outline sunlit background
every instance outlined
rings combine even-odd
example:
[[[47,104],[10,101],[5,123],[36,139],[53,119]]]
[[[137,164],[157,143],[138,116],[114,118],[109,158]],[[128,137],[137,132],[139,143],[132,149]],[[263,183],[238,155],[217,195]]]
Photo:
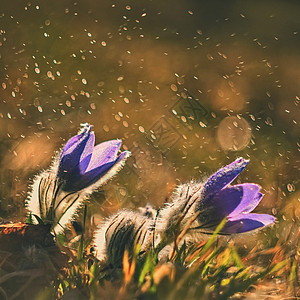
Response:
[[[298,227],[300,215],[299,188],[299,156],[300,36],[299,1],[155,1],[148,0],[129,1],[1,1],[0,8],[0,163],[0,221],[25,221],[25,200],[29,190],[28,185],[35,174],[48,167],[52,158],[69,137],[76,134],[81,122],[93,123],[97,142],[117,138],[122,139],[124,148],[133,152],[125,167],[118,175],[90,199],[89,216],[97,223],[102,219],[122,207],[137,207],[151,202],[156,208],[169,199],[176,185],[195,179],[200,180],[241,155],[252,162],[239,178],[240,182],[254,182],[262,185],[265,196],[256,211],[275,215],[279,222],[269,234],[291,236]]]

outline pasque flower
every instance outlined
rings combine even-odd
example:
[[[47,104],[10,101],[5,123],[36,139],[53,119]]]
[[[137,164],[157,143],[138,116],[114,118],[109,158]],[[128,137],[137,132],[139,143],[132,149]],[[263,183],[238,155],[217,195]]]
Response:
[[[109,171],[115,171],[115,169],[119,168],[129,155],[129,151],[125,151],[118,155],[121,145],[121,140],[112,140],[101,143],[95,146],[95,136],[93,132],[91,132],[91,126],[87,124],[83,124],[83,127],[79,134],[68,140],[61,153],[59,160],[58,174],[57,175],[63,183],[62,189],[66,191],[78,191],[87,187],[98,181],[98,185],[107,180],[112,175]]]
[[[189,226],[187,233],[191,235],[192,239],[196,240],[203,238],[202,233],[210,233],[214,231],[219,223],[226,217],[227,221],[220,234],[228,234],[243,233],[272,224],[276,220],[273,216],[266,214],[261,214],[251,213],[256,207],[262,199],[263,195],[260,191],[260,186],[253,183],[247,183],[231,185],[235,178],[242,172],[250,161],[239,157],[237,160],[222,168],[206,180],[199,182],[192,181],[178,187],[176,191],[172,197],[172,201],[160,210],[157,227],[157,231],[168,241],[172,241],[178,232],[180,232]]]
[[[261,214],[251,213],[256,207],[262,199],[263,195],[260,191],[260,186],[253,183],[247,183],[232,185],[229,184],[242,172],[249,162],[250,161],[240,158],[221,169],[214,174],[204,183],[200,193],[202,200],[197,202],[195,211],[199,213],[198,219],[199,223],[199,228],[213,228],[220,223],[223,218],[227,217],[227,222],[221,233],[230,234],[246,232],[272,224],[276,220],[273,216],[266,214]]]
[[[78,134],[69,139],[63,148],[60,155],[54,159],[52,166],[47,170],[38,175],[34,180],[31,194],[28,199],[27,206],[30,212],[38,217],[46,223],[51,223],[56,231],[60,231],[71,220],[78,209],[85,199],[96,189],[102,185],[109,179],[116,174],[123,165],[130,154],[127,150],[118,155],[121,145],[121,140],[112,140],[101,143],[95,146],[95,136],[89,124],[82,124],[82,127]]]

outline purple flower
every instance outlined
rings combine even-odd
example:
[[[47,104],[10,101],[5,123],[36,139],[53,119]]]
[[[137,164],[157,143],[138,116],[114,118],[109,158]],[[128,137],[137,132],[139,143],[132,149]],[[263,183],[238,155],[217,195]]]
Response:
[[[262,199],[263,195],[260,191],[260,186],[253,183],[248,183],[233,185],[229,184],[242,172],[249,162],[250,161],[240,158],[221,169],[211,176],[204,184],[201,190],[202,200],[196,205],[196,211],[200,211],[198,218],[199,223],[202,224],[197,228],[204,228],[213,229],[220,223],[223,218],[227,217],[227,222],[221,232],[225,234],[230,234],[246,232],[272,224],[276,220],[273,216],[266,214],[259,214],[251,213],[256,207]]]
[[[101,143],[95,146],[95,137],[94,132],[91,132],[91,126],[87,124],[84,124],[79,134],[68,140],[62,151],[60,156],[57,176],[62,183],[62,189],[65,191],[78,191],[90,186],[96,182],[100,185],[114,174],[122,165],[130,154],[127,150],[118,155],[121,145],[121,140],[112,140]]]
[[[95,146],[95,136],[89,124],[82,124],[82,128],[77,135],[68,140],[61,153],[53,162],[51,167],[37,175],[33,181],[31,192],[28,198],[27,207],[30,212],[40,218],[43,222],[52,224],[52,229],[57,233],[63,230],[66,225],[70,222],[82,204],[96,189],[104,184],[109,179],[116,174],[123,165],[130,152],[125,151],[118,155],[121,144],[121,140],[113,140],[101,143]]]
[[[33,181],[32,190],[27,202],[27,208],[32,214],[37,216],[46,223],[50,223],[55,232],[60,232],[70,221],[75,215],[84,201],[99,187],[103,185],[106,181],[116,174],[123,165],[130,152],[125,151],[118,155],[121,144],[121,140],[113,140],[104,142],[95,146],[95,137],[89,124],[82,124],[82,128],[77,135],[68,140],[59,157],[56,157],[50,168],[37,175]]]

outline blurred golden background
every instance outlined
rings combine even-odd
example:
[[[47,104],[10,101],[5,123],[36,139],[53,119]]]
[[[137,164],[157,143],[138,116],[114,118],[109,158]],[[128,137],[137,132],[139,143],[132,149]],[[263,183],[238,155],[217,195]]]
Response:
[[[251,163],[238,179],[242,182],[255,182],[261,185],[265,195],[257,211],[274,214],[283,225],[283,230],[299,225],[299,154],[300,36],[299,1],[152,1],[148,0],[132,1],[53,1],[2,1],[0,5],[0,164],[0,218],[1,222],[26,220],[24,205],[30,181],[40,170],[49,166],[52,158],[68,138],[76,134],[81,123],[88,122],[94,125],[97,142],[117,138],[123,139],[123,148],[131,151],[132,155],[121,172],[90,200],[90,214],[97,222],[121,207],[134,207],[150,203],[157,207],[169,198],[175,185],[194,179],[202,179],[239,156],[250,158]]]

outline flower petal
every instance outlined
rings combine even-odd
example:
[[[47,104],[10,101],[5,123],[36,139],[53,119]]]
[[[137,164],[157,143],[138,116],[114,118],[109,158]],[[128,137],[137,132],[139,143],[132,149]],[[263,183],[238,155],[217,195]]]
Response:
[[[219,219],[220,221],[227,216],[232,217],[240,214],[246,211],[249,206],[249,209],[251,204],[254,209],[259,202],[256,197],[260,188],[257,184],[241,184],[224,188],[214,195],[210,197],[206,197],[203,201],[201,206],[207,208],[205,219],[207,220],[209,214],[211,215],[211,219]],[[252,204],[252,201],[255,201],[255,204]],[[198,218],[201,219],[201,214]]]
[[[65,145],[62,151],[61,156],[65,156],[64,155],[71,152],[73,150],[68,150],[71,149],[75,148],[77,143],[82,139],[83,135],[83,133],[76,135],[70,138]]]
[[[226,233],[230,234],[247,232],[252,230],[272,224],[275,222],[275,217],[271,215],[265,214],[254,214],[250,213],[252,214],[239,215],[241,216],[234,218],[229,218],[226,224],[222,230],[222,233]]]
[[[95,137],[94,132],[91,132],[90,137],[87,142],[83,151],[80,157],[79,168],[79,174],[84,174],[90,163],[93,153],[95,141]]]
[[[104,165],[108,163],[113,162],[116,160],[118,152],[121,146],[121,140],[116,139],[118,140],[112,140],[101,143],[94,147],[93,153],[89,164],[87,170],[86,168],[86,172],[88,172],[94,169],[98,168],[102,165]]]
[[[84,175],[82,175],[80,179],[78,179],[74,185],[73,189],[80,190],[89,186],[97,182],[97,185],[101,185],[110,178],[117,173],[117,172],[122,166],[129,155],[131,153],[128,151],[123,151],[116,160],[107,162],[103,164],[98,167],[86,172]]]
[[[74,136],[68,140],[64,147],[62,151],[61,156],[62,157],[65,155],[70,153],[76,148],[77,144],[81,142],[89,133],[91,129],[91,125],[86,124],[82,124],[85,126],[79,131],[79,134]]]
[[[88,130],[82,137],[78,142],[69,147],[67,151],[66,151],[61,155],[60,160],[58,174],[59,177],[64,178],[67,176],[71,175],[66,173],[72,173],[73,171],[79,174],[80,172],[79,167],[79,163],[82,158],[82,154],[85,152],[87,156],[88,151],[92,151],[91,145],[91,141],[92,143],[94,139],[94,135],[93,133],[91,134]]]
[[[249,213],[253,211],[260,202],[263,196],[263,194],[259,192],[254,196],[254,197],[251,202],[250,200],[249,203],[247,206],[245,205],[242,211],[242,213]]]
[[[262,197],[262,193],[259,193],[260,187],[261,186],[251,183],[244,183],[246,184],[242,184],[231,186],[233,187],[228,187],[220,191],[221,193],[223,190],[232,189],[237,189],[241,191],[242,195],[240,201],[240,202],[236,208],[229,214],[229,217],[233,217],[241,214],[242,213],[248,213],[252,211],[259,203]]]
[[[212,193],[216,193],[229,184],[242,172],[249,162],[249,160],[245,160],[244,158],[239,158],[230,164],[222,168],[210,177],[206,182],[203,187],[203,192],[205,196],[211,195]]]

